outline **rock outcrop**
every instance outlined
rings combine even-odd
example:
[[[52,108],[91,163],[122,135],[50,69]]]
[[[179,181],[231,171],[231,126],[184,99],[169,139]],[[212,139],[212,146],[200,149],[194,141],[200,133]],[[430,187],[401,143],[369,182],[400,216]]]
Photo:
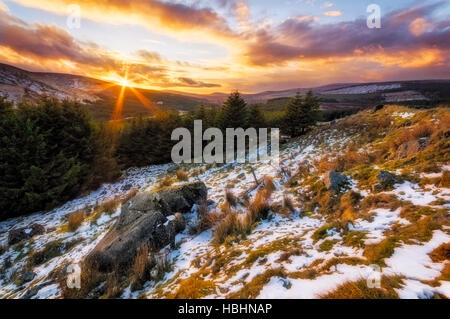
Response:
[[[400,179],[395,175],[389,172],[385,171],[380,171],[377,176],[376,179],[378,183],[373,186],[373,191],[375,192],[379,192],[387,190],[393,187],[396,183],[400,182]]]
[[[185,222],[182,214],[190,211],[193,205],[207,199],[207,189],[205,183],[199,182],[176,187],[172,187],[149,193],[140,193],[122,206],[120,217],[114,226],[87,257],[87,262],[97,266],[100,271],[108,271],[116,267],[127,267],[132,263],[139,248],[144,244],[153,250],[158,250],[170,244],[174,244],[175,235],[185,228]]]
[[[396,159],[402,159],[407,158],[423,150],[428,146],[429,142],[429,138],[424,137],[426,138],[422,138],[415,140],[409,141],[400,145],[396,151],[395,156]]]
[[[332,190],[336,192],[340,192],[348,183],[348,178],[344,175],[338,173],[334,171],[329,171],[329,172],[325,174],[324,179],[325,186],[326,186],[328,190]]]

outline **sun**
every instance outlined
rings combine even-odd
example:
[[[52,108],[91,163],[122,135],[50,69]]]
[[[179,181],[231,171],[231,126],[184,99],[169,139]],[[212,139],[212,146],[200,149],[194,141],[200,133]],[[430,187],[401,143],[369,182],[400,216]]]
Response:
[[[131,85],[130,81],[126,78],[123,78],[119,80],[119,85],[123,87],[130,87]]]

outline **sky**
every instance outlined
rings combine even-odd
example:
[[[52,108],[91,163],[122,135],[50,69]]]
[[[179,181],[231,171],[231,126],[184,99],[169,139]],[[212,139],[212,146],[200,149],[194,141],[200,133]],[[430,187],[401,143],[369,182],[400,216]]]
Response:
[[[450,79],[450,1],[444,0],[357,0],[208,0],[24,0],[0,0],[0,61],[33,71],[58,72],[77,74],[123,83],[125,77],[130,85],[152,89],[173,90],[203,94],[236,90],[247,93],[303,87],[312,87],[334,83],[430,79]],[[366,11],[370,4],[377,4],[381,10],[380,28],[368,28],[367,21],[370,14]]]

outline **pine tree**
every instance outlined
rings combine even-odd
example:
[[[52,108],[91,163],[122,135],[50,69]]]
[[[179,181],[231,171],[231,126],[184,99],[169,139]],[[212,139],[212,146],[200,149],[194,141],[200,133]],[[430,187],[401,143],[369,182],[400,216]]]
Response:
[[[0,99],[0,177],[0,220],[54,207],[73,198],[82,192],[98,185],[105,180],[110,181],[113,177],[118,175],[118,171],[110,152],[111,146],[105,145],[101,131],[96,129],[86,112],[82,110],[78,104],[73,102],[59,102],[55,100],[46,99],[37,105],[21,105],[17,110],[13,110]]]
[[[305,115],[306,113],[305,128],[307,129],[311,126],[313,126],[317,124],[321,117],[320,108],[320,103],[318,97],[314,96],[313,92],[309,90],[305,97],[304,101]]]
[[[217,122],[217,126],[223,130],[227,128],[247,128],[249,120],[249,112],[247,104],[241,96],[237,91],[230,94],[230,95],[224,103],[220,111]]]
[[[249,125],[250,127],[257,128],[262,128],[267,127],[267,124],[263,114],[261,111],[260,106],[256,104],[257,105],[252,105],[250,108]]]
[[[298,92],[290,101],[287,106],[286,112],[285,123],[286,129],[288,133],[292,136],[298,136],[303,133],[302,121],[304,116],[303,111],[303,100],[300,94]]]
[[[287,107],[285,119],[285,123],[287,132],[292,136],[299,136],[305,133],[310,127],[315,125],[320,118],[320,109],[319,111],[320,104],[318,98],[313,95],[312,91],[309,91],[303,100],[302,96],[298,92],[295,97],[291,99]]]

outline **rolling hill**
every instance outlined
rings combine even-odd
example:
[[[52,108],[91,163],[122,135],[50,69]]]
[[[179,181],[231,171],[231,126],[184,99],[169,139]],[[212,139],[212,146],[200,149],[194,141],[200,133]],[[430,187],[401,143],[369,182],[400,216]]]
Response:
[[[450,102],[450,80],[422,80],[418,81],[405,81],[358,83],[343,83],[333,84],[312,88],[299,88],[277,91],[268,91],[251,94],[242,94],[248,103],[261,103],[265,111],[279,111],[296,92],[303,93],[312,90],[321,99],[321,107],[326,110],[363,109],[377,104],[392,103],[414,106],[431,106]],[[35,102],[43,96],[49,96],[61,99],[73,99],[82,102],[97,120],[107,120],[111,118],[121,88],[116,84],[77,75],[50,73],[29,72],[6,64],[0,64],[0,96],[4,96],[16,103],[25,102]],[[195,109],[202,104],[222,104],[229,94],[220,92],[205,95],[180,92],[176,91],[164,91],[137,89],[149,102],[153,110],[157,108],[165,110],[188,111]],[[125,90],[123,118],[128,118],[151,114],[152,110],[142,104],[139,98],[130,90]]]
[[[0,64],[0,96],[5,96],[14,103],[27,102],[34,103],[45,95],[59,99],[71,99],[79,101],[86,105],[86,106],[96,119],[103,120],[107,120],[111,118],[121,87],[115,84],[91,78],[76,75],[53,73],[48,73],[30,72],[5,64]],[[157,107],[166,110],[188,111],[194,109],[202,103],[208,103],[208,101],[199,97],[191,97],[177,93],[139,89],[135,89],[147,99],[152,107]],[[141,114],[145,115],[149,115],[152,111],[145,107],[135,95],[130,90],[126,90],[125,95],[123,113],[124,118],[134,117]]]

